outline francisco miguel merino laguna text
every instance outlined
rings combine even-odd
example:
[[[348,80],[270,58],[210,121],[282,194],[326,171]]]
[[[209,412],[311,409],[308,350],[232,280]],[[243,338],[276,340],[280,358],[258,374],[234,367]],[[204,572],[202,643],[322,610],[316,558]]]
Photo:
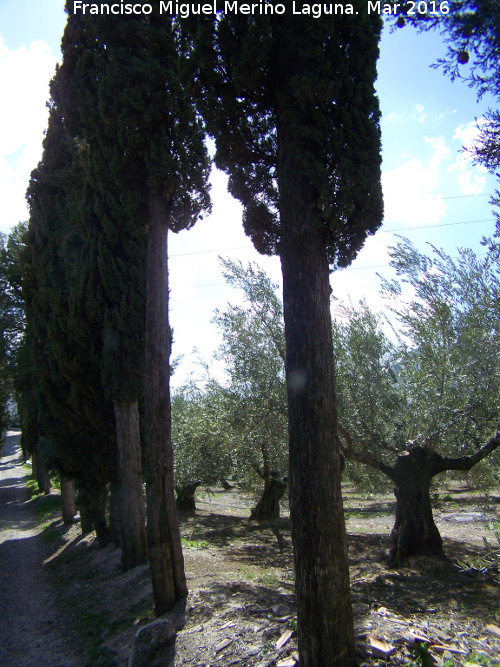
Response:
[[[174,0],[166,1],[160,1],[157,5],[159,14],[177,15],[183,18],[187,18],[191,15],[214,15],[221,10],[224,14],[261,15],[282,15],[288,12],[297,15],[311,16],[316,19],[324,15],[351,15],[358,14],[352,3],[315,3],[311,4],[294,1],[286,5],[282,3],[271,4],[263,0],[252,3],[244,3],[237,0],[213,0],[207,3],[181,3]],[[148,15],[153,13],[153,5],[149,3],[118,2],[112,3],[88,3],[81,0],[74,0],[73,5],[74,13],[101,15]],[[367,13],[385,13],[381,2],[367,0]]]

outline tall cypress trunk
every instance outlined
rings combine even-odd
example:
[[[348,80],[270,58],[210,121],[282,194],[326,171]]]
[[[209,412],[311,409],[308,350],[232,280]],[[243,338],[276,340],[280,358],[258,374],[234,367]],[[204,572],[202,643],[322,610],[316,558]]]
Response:
[[[145,364],[145,456],[147,495],[147,539],[156,615],[163,615],[179,600],[188,596],[174,490],[173,463],[173,453],[171,437],[171,411],[169,377],[170,335],[168,315],[168,271],[167,262],[168,206],[162,198],[150,193],[149,208],[146,320]]]
[[[333,347],[331,328],[329,266],[323,229],[317,208],[319,196],[305,172],[305,157],[311,149],[304,131],[309,121],[306,111],[290,113],[290,107],[295,104],[292,81],[307,74],[302,65],[301,54],[289,37],[297,32],[297,24],[280,16],[273,26],[276,60],[275,84],[278,92],[277,138],[278,144],[277,167],[281,232],[280,255],[283,278],[283,287],[289,432],[289,489],[298,619],[298,642],[301,667],[352,667],[356,664],[354,631],[349,579],[347,544],[341,492],[341,460],[338,440]]]
[[[337,437],[337,424],[333,346],[331,329],[329,267],[321,232],[313,219],[313,195],[293,152],[293,139],[285,123],[281,127],[278,120],[278,164],[282,234],[280,255],[283,277],[283,295],[286,345],[290,464],[289,484],[290,510],[294,550],[298,615],[298,638],[301,667],[316,667],[320,665],[351,667],[355,665],[355,645],[349,581],[347,546],[340,481],[341,461]]]
[[[122,556],[121,561],[122,569],[126,571],[145,561],[146,557],[146,545],[145,512],[142,482],[142,471],[139,420],[138,405],[137,401],[115,401],[114,405],[118,458],[120,525]]]
[[[71,524],[74,522],[74,518],[76,514],[75,499],[75,491],[73,479],[61,473],[60,481],[61,485],[62,515],[64,524]]]
[[[41,456],[38,457],[37,476],[37,480],[39,491],[42,492],[46,495],[50,494],[52,487],[50,477],[44,462]]]

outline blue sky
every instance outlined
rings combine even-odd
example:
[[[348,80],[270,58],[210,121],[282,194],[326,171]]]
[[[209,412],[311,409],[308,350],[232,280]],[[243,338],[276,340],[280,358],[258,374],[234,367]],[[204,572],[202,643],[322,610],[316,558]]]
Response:
[[[493,233],[494,223],[488,197],[496,187],[495,179],[467,159],[461,149],[473,141],[477,124],[492,101],[484,98],[478,105],[475,92],[459,81],[452,83],[430,65],[446,52],[439,33],[416,34],[409,26],[391,33],[385,28],[382,39],[377,87],[382,111],[383,175],[385,218],[382,230],[369,240],[351,267],[333,275],[331,280],[334,294],[341,299],[356,301],[364,296],[375,310],[382,308],[377,273],[388,275],[388,247],[397,240],[391,230],[408,237],[422,250],[428,241],[454,255],[458,246],[468,246],[481,253],[480,239]],[[30,173],[41,157],[41,143],[47,118],[48,84],[60,55],[60,39],[65,25],[64,0],[0,0],[0,87],[3,103],[0,109],[0,231],[7,232],[19,221],[27,218],[24,196]],[[228,301],[237,302],[242,298],[237,291],[224,286],[217,258],[219,254],[244,262],[257,261],[278,283],[280,278],[279,259],[259,257],[241,229],[241,206],[226,193],[226,176],[215,171],[212,176],[213,214],[190,231],[170,236],[171,316],[174,329],[174,354],[185,355],[174,382],[181,383],[196,367],[193,346],[208,361],[218,342],[217,332],[210,322],[215,308],[223,309]]]

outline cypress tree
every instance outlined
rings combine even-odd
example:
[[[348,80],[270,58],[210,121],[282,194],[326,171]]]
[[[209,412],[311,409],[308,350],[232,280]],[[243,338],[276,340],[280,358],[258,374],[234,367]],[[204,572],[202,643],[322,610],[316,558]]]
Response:
[[[116,479],[116,450],[111,403],[105,400],[101,387],[99,368],[91,360],[91,350],[96,344],[95,331],[88,327],[86,316],[76,318],[70,307],[71,289],[83,258],[84,241],[77,224],[81,200],[83,176],[75,144],[66,134],[61,115],[56,105],[52,102],[42,159],[32,174],[27,195],[30,208],[30,221],[21,258],[27,325],[27,340],[33,364],[38,421],[36,438],[39,447],[50,443],[51,463],[64,474],[76,477],[88,500],[100,543],[106,543],[109,538],[103,504],[94,504],[95,499],[105,495],[106,485]]]
[[[147,536],[156,612],[161,615],[187,594],[181,544],[175,504],[171,436],[169,373],[170,338],[168,306],[167,231],[189,228],[209,204],[207,188],[208,162],[200,122],[179,78],[177,44],[174,26],[169,17],[153,15],[137,17],[76,15],[69,1],[66,7],[69,17],[63,41],[62,84],[58,92],[71,133],[86,142],[94,158],[99,155],[100,168],[94,171],[102,202],[108,189],[117,203],[107,209],[109,232],[105,245],[110,258],[114,256],[110,238],[147,232],[145,359],[145,453],[148,523]]]
[[[329,270],[350,264],[369,233],[375,232],[382,220],[379,109],[374,87],[381,21],[378,16],[368,15],[362,0],[354,0],[354,16],[323,16],[319,21],[310,16],[276,15],[274,2],[265,3],[274,10],[255,16],[232,15],[188,20],[183,25],[192,42],[191,65],[195,74],[200,108],[210,133],[217,141],[216,165],[229,174],[229,191],[244,204],[244,228],[260,252],[280,255],[283,277],[290,462],[290,506],[295,563],[300,661],[303,666],[355,665],[354,635],[350,597],[346,539],[340,485],[341,460],[337,435],[334,365],[331,330]],[[308,3],[296,2],[299,10]]]

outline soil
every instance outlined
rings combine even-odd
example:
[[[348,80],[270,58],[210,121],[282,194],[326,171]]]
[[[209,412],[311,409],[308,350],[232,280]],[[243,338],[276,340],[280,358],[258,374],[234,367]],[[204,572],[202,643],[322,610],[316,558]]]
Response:
[[[500,498],[491,498],[488,507],[462,484],[442,491],[435,515],[448,557],[447,561],[425,558],[411,560],[399,569],[389,569],[385,563],[396,506],[391,495],[364,498],[353,489],[344,489],[358,658],[360,665],[447,665],[500,665],[500,599],[498,554],[486,546],[483,538],[500,547],[491,528],[500,521]],[[9,434],[0,467],[0,664],[10,667],[29,665],[126,665],[137,629],[154,620],[152,597],[147,564],[122,574],[119,548],[98,549],[94,534],[81,536],[78,524],[66,528],[58,516],[54,495],[27,499],[23,476],[15,452],[16,436]],[[286,667],[298,664],[292,554],[288,515],[269,523],[248,522],[256,497],[239,489],[198,489],[196,514],[180,516],[189,591],[185,628],[176,635],[176,666]],[[34,512],[44,507],[54,506],[52,517],[41,525],[34,522]]]

